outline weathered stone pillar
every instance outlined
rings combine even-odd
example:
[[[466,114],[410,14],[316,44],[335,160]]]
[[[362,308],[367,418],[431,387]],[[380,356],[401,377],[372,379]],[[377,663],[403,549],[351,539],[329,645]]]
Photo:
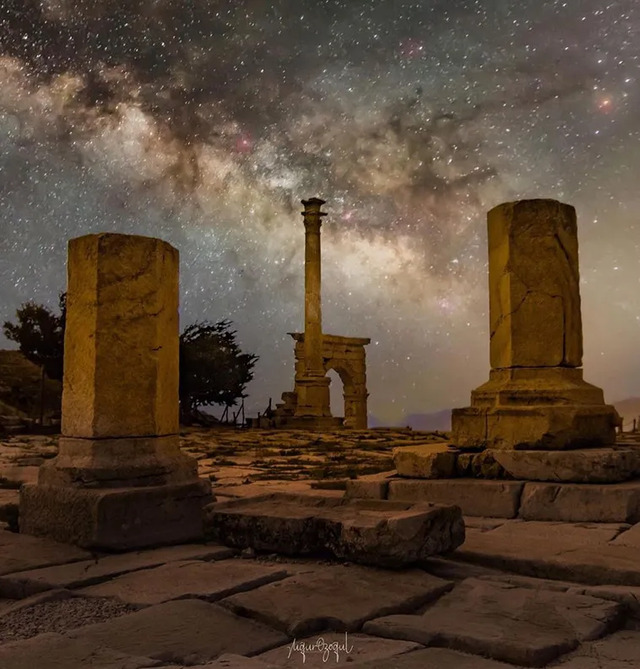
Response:
[[[20,531],[92,548],[121,550],[196,539],[202,535],[202,506],[211,497],[210,485],[197,477],[197,462],[181,452],[179,445],[178,402],[178,251],[159,239],[117,234],[93,234],[69,241],[67,306],[61,436],[58,456],[41,467],[37,485],[22,486],[20,508]]]
[[[489,381],[472,392],[471,407],[453,410],[452,419],[452,442],[461,447],[507,449],[562,449],[613,444],[618,417],[614,407],[604,404],[603,391],[582,379],[582,329],[580,305],[576,214],[573,207],[551,200],[540,199],[501,204],[488,213],[490,319],[490,356],[491,368]]]
[[[330,417],[330,380],[326,375],[322,357],[323,347],[321,308],[321,253],[320,238],[321,218],[327,214],[320,210],[325,201],[317,198],[301,201],[305,209],[303,213],[305,229],[305,301],[304,374],[296,378],[296,390],[298,397],[296,417]]]

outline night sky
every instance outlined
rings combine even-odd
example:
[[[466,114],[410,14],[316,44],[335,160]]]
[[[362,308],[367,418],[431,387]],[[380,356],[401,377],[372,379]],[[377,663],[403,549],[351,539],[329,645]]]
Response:
[[[585,350],[585,379],[603,387],[609,402],[640,394],[640,6],[639,0],[412,0],[0,0],[0,321],[13,318],[20,303],[32,299],[56,307],[58,292],[64,289],[67,239],[89,233],[108,231],[159,236],[181,252],[181,323],[231,318],[244,348],[260,356],[247,405],[255,411],[293,387],[293,342],[285,333],[303,328],[303,229],[300,200],[315,196],[326,200],[323,230],[323,309],[325,333],[371,337],[368,353],[369,411],[383,421],[401,421],[405,415],[467,405],[470,390],[489,378],[486,210],[504,201],[534,197],[556,198],[575,206],[578,213]]]

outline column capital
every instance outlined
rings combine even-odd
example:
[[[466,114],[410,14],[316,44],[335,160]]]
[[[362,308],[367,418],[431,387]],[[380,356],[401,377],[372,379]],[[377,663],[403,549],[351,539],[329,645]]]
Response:
[[[321,223],[321,217],[326,216],[326,212],[322,212],[321,208],[325,201],[315,197],[308,200],[303,200],[301,201],[305,208],[305,209],[301,214],[304,218],[304,223],[306,228],[318,226],[317,227],[319,231]]]

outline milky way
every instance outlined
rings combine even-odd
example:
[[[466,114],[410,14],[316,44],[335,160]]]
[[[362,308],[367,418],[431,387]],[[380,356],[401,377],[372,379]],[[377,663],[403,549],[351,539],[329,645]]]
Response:
[[[300,199],[319,196],[327,201],[323,237],[323,312],[325,333],[371,337],[368,353],[370,411],[383,421],[401,421],[406,414],[467,405],[469,390],[488,378],[486,211],[500,202],[529,197],[553,197],[575,205],[579,216],[586,379],[604,387],[609,401],[640,393],[640,6],[637,1],[455,0],[281,0],[277,2],[191,0],[0,0],[0,319],[12,318],[21,302],[31,299],[54,306],[64,285],[67,239],[99,230],[161,236],[181,252],[181,323],[231,318],[244,348],[260,356],[248,406],[253,412],[293,387],[293,352],[288,332],[303,327],[303,230]]]

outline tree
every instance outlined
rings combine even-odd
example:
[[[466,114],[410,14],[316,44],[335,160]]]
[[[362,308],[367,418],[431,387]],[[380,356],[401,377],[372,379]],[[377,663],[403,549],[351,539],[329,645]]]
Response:
[[[18,343],[20,352],[29,360],[41,368],[40,394],[40,425],[43,425],[45,377],[62,381],[63,371],[64,333],[66,317],[66,293],[61,293],[59,297],[60,314],[56,315],[48,308],[30,301],[22,305],[16,312],[17,323],[5,322],[3,326],[4,333],[7,338]]]
[[[246,385],[253,379],[253,369],[258,357],[252,354],[243,353],[236,341],[236,331],[231,330],[231,321],[223,320],[216,323],[206,321],[193,324],[186,328],[180,337],[180,380],[179,391],[181,420],[187,424],[197,419],[199,414],[199,407],[217,404],[227,407],[234,406],[239,398],[244,398]],[[56,315],[45,306],[27,302],[16,311],[17,323],[4,322],[4,333],[7,338],[18,343],[20,350],[26,358],[40,366],[42,371],[41,383],[40,414],[41,424],[44,404],[44,383],[45,373],[50,379],[62,380],[63,372],[64,332],[66,320],[66,293],[61,293],[59,299],[60,314]]]
[[[243,353],[236,341],[236,331],[231,330],[231,321],[223,320],[216,323],[209,322],[195,323],[186,328],[180,337],[180,410],[182,423],[189,424],[197,417],[199,407],[217,404],[227,407],[234,406],[238,399],[246,397],[245,391],[246,385],[253,379],[253,368],[258,359],[256,355]]]

